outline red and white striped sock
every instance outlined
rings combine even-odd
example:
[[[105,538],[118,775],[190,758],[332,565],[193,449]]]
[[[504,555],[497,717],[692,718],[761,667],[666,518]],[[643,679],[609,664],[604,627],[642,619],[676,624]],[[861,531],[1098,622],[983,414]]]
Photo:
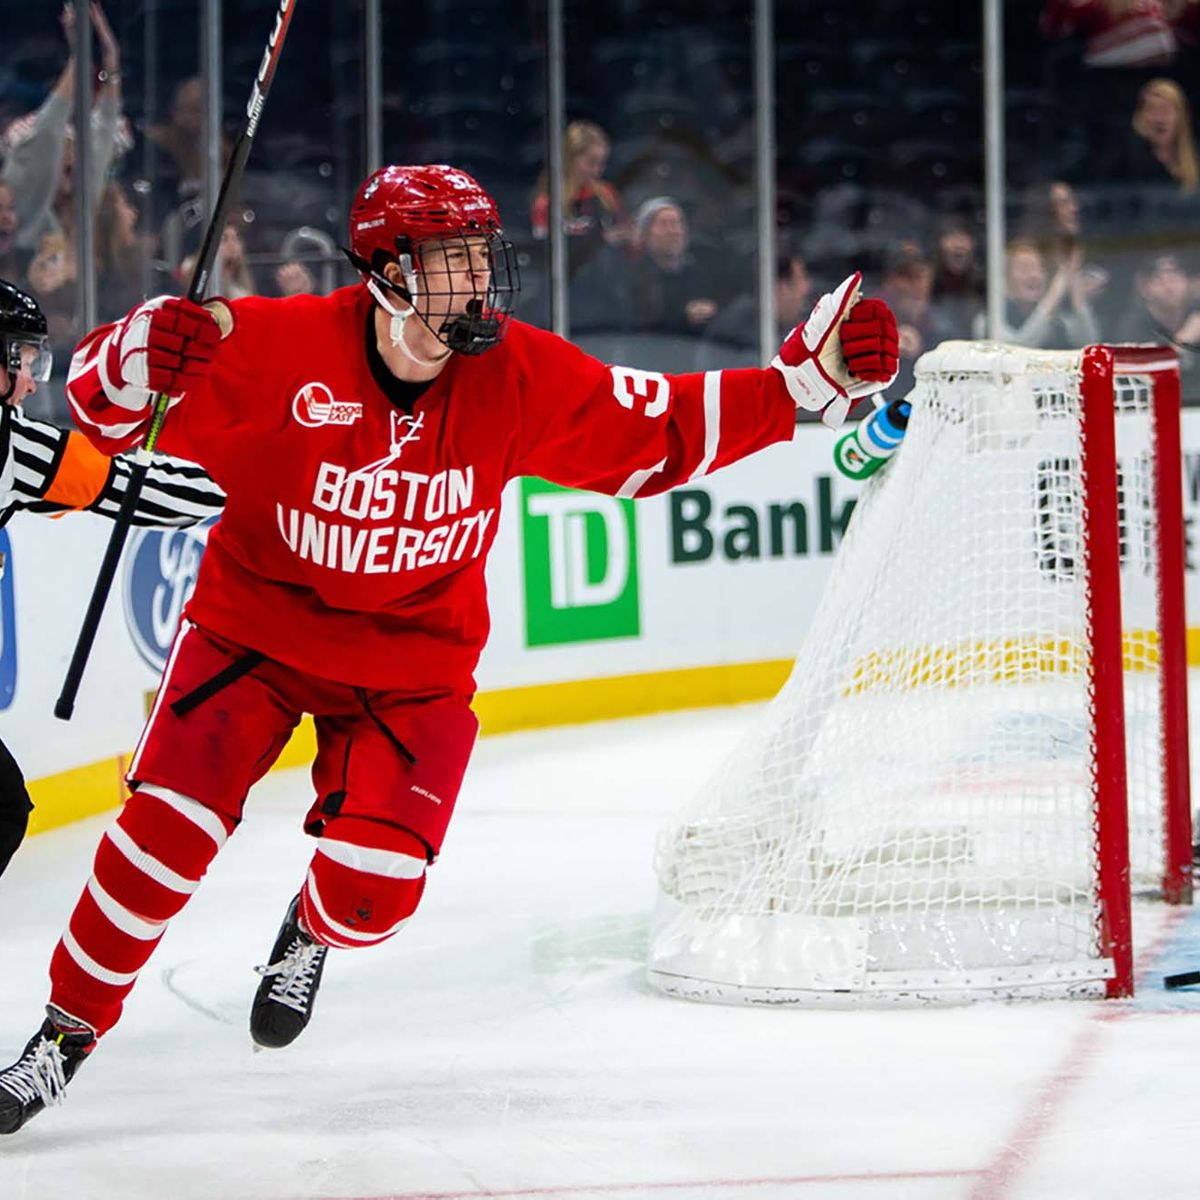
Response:
[[[395,934],[416,909],[425,885],[426,853],[424,843],[409,832],[363,818],[345,817],[332,819],[317,846],[300,898],[300,923],[316,941],[333,947],[356,948],[378,944]]]
[[[199,884],[211,862],[234,828],[234,822],[192,799],[156,786],[143,785],[129,798],[113,826],[105,834],[96,853],[93,871],[51,959],[51,1004],[88,1023],[100,1036],[116,1024],[124,1001],[165,930],[168,920],[181,910]]]

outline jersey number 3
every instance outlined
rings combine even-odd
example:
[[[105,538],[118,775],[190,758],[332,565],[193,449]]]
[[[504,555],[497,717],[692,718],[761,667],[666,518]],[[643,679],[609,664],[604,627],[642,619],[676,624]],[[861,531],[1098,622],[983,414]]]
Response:
[[[665,376],[659,373],[625,367],[615,366],[611,368],[614,396],[623,407],[632,410],[639,404],[644,406],[644,415],[653,418],[662,416],[669,408],[670,386]]]

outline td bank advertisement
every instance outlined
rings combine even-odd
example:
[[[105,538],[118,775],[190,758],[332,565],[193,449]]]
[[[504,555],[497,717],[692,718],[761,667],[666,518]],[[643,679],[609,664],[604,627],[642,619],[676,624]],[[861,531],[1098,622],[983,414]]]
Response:
[[[833,434],[816,428],[722,472],[686,484],[667,494],[631,501],[562,488],[538,479],[520,479],[507,492],[498,541],[489,569],[494,631],[479,674],[480,689],[793,657],[813,612],[828,568],[854,506],[858,486],[836,474],[832,465]]]
[[[831,455],[836,434],[813,426],[799,431],[796,438],[714,475],[686,483],[667,495],[627,501],[559,488],[539,480],[520,480],[507,491],[498,541],[489,568],[494,630],[477,678],[481,690],[734,664],[792,660],[812,619],[861,487],[836,472]],[[1188,626],[1200,626],[1200,410],[1182,412]]]
[[[792,660],[809,627],[852,512],[859,489],[832,469],[833,432],[813,426],[799,431],[796,438],[712,476],[692,481],[666,495],[631,501],[564,489],[538,480],[515,480],[506,491],[496,544],[486,569],[493,629],[476,678],[481,692],[746,664],[776,664]],[[90,513],[53,521],[22,517],[5,530],[5,572],[0,582],[0,735],[19,748],[27,777],[33,779],[130,751],[145,717],[145,693],[154,687],[203,546],[203,531],[135,533],[102,623],[72,722],[58,722],[51,715],[110,526]],[[1182,484],[1187,531],[1188,625],[1200,625],[1200,409],[1183,413],[1184,470]],[[1059,526],[1030,510],[1052,534]]]

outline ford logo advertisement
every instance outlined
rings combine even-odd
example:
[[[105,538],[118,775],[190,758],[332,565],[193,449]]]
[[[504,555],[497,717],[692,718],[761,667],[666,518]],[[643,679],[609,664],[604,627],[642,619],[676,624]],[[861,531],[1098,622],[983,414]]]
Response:
[[[132,536],[125,560],[123,593],[127,626],[139,655],[156,674],[162,672],[179,624],[183,608],[194,588],[209,529],[216,522],[214,518],[201,525],[186,529],[140,530]]]
[[[0,528],[0,711],[7,710],[12,704],[16,688],[17,670],[17,636],[13,578],[14,561],[10,539],[7,531]]]

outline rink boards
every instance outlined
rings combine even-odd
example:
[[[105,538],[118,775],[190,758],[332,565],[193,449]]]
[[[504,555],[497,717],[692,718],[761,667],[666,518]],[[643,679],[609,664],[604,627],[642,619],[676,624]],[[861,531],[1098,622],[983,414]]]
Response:
[[[833,432],[812,425],[800,429],[795,440],[667,495],[636,502],[559,489],[536,480],[516,480],[507,490],[487,575],[494,627],[478,673],[477,706],[485,733],[764,698],[781,686],[816,603],[859,487],[832,471]],[[206,530],[133,533],[70,724],[55,720],[52,710],[110,528],[101,519],[81,513],[54,522],[21,515],[1,534],[8,563],[0,594],[0,734],[20,758],[39,808],[34,828],[49,828],[120,802],[124,761],[134,745],[203,550]],[[1200,503],[1200,414],[1184,412],[1184,510],[1189,528]],[[1195,627],[1200,626],[1189,543],[1189,660],[1200,663]],[[312,730],[302,727],[280,765],[302,764],[312,753]]]

